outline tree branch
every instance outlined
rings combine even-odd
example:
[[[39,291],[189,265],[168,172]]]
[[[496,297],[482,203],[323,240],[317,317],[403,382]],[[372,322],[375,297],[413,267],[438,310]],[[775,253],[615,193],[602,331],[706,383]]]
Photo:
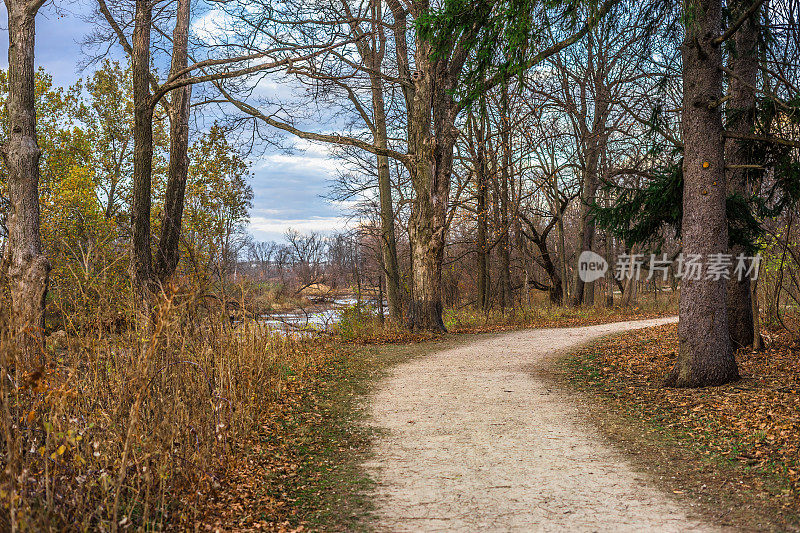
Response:
[[[620,0],[606,0],[601,6],[599,10],[592,14],[582,28],[577,32],[571,36],[553,45],[537,54],[523,65],[519,70],[527,70],[575,43],[581,39],[592,29],[596,26],[599,22]],[[497,74],[490,79],[484,86],[484,90],[488,91],[504,80],[508,75]]]
[[[769,135],[763,135],[740,133],[726,131],[722,133],[724,137],[741,140],[748,140],[782,145],[796,148],[800,148],[800,141],[796,140],[786,139]]]
[[[303,139],[359,148],[372,154],[390,157],[406,165],[410,164],[410,156],[391,149],[382,149],[362,140],[346,136],[322,134],[304,131],[286,123],[265,115],[256,108],[234,97],[219,84],[218,80],[214,80],[216,87],[225,98],[239,110],[276,128],[285,131]]]
[[[714,46],[718,46],[725,42],[727,39],[731,38],[746,21],[754,15],[759,8],[764,2],[764,0],[756,0],[744,14],[722,35],[713,40],[712,43]]]
[[[229,71],[179,78],[167,83],[162,84],[154,93],[151,100],[151,105],[155,106],[162,97],[173,90],[183,86],[196,84],[211,81],[216,81],[238,77],[254,73],[287,65],[291,66],[294,62],[307,60],[341,45],[345,44],[350,41],[332,44],[314,51],[304,56],[286,58],[272,62],[259,64]],[[233,62],[233,59],[228,62]]]

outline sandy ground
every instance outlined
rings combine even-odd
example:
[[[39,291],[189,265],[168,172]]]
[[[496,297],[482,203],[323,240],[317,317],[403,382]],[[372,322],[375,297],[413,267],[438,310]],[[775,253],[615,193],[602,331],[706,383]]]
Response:
[[[534,373],[559,353],[607,334],[668,323],[670,318],[566,329],[531,330],[506,334],[427,356],[398,366],[382,384],[371,402],[372,422],[386,433],[376,444],[375,456],[366,466],[377,481],[375,529],[383,531],[709,531],[716,529],[691,517],[689,509],[649,483],[644,476],[634,471],[624,457],[583,420],[578,405],[570,400],[567,392],[557,390]]]

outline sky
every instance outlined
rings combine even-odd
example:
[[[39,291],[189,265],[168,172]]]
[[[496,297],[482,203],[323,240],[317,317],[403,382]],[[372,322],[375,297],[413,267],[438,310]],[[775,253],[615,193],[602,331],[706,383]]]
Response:
[[[305,232],[330,232],[346,228],[347,209],[322,197],[329,192],[328,182],[336,177],[337,162],[329,155],[327,147],[288,137],[283,144],[293,147],[291,153],[271,147],[251,158],[253,176],[251,182],[254,194],[249,231],[256,240],[270,240],[281,241],[286,230],[290,228]],[[60,2],[61,12],[55,10],[51,0],[43,7],[36,19],[36,63],[53,75],[55,84],[63,86],[71,84],[89,72],[79,72],[78,67],[86,61],[79,44],[90,28],[80,15],[90,10],[85,0]],[[0,2],[0,68],[7,69],[7,17],[5,5]]]

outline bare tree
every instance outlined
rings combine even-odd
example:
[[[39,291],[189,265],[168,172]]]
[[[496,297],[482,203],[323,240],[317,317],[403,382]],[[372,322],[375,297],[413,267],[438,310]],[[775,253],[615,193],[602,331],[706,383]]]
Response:
[[[381,75],[401,90],[404,109],[403,128],[405,149],[384,148],[353,136],[323,134],[303,130],[231,95],[230,91],[222,91],[239,109],[275,127],[307,139],[356,147],[377,155],[390,157],[403,164],[410,177],[414,195],[408,228],[411,247],[412,292],[409,313],[409,326],[417,330],[443,331],[442,310],[442,275],[455,144],[459,136],[458,121],[468,102],[455,93],[465,74],[472,49],[470,44],[483,30],[482,25],[465,25],[449,36],[445,48],[438,51],[433,42],[416,31],[415,21],[427,13],[432,4],[426,0],[419,0],[408,4],[387,0],[391,21],[385,24],[391,31],[396,73]],[[342,7],[334,22],[312,17],[300,23],[281,19],[282,26],[296,29],[299,36],[291,39],[307,39],[309,35],[335,33],[335,28],[354,25],[366,18],[362,12],[351,13]],[[581,29],[532,57],[524,66],[529,68],[577,41],[609,10],[616,0],[608,0],[594,12]],[[252,29],[275,25],[271,9],[264,9],[263,24],[248,24],[246,42],[280,39],[286,47],[291,32],[266,32],[257,39],[251,38]],[[342,51],[331,50],[336,60],[360,72],[369,72],[371,63],[362,57],[355,61]],[[366,38],[369,29],[345,30],[335,36],[347,42]],[[318,72],[313,65],[301,66],[295,62],[289,71],[306,75]],[[486,91],[503,81],[503,76],[495,76],[486,83]],[[291,8],[298,13],[319,13],[299,6]],[[253,18],[251,8],[240,19]],[[365,117],[363,104],[355,107]],[[341,77],[333,77],[332,82],[340,81]]]
[[[150,79],[151,58],[150,47],[153,3],[149,0],[136,0],[131,55],[133,78],[134,124],[133,133],[134,143],[133,156],[134,160],[132,186],[132,242],[131,275],[138,300],[144,304],[148,303],[153,280],[152,261],[150,245],[151,188],[153,153],[153,120],[154,108],[151,104]]]
[[[623,3],[613,7],[610,16],[603,19],[587,35],[585,40],[561,54],[554,56],[550,62],[554,69],[555,83],[547,79],[539,82],[537,89],[552,104],[559,108],[563,125],[572,135],[575,146],[576,164],[573,168],[577,173],[581,184],[575,262],[582,251],[593,250],[596,230],[592,209],[597,199],[598,189],[604,179],[601,173],[601,157],[613,143],[628,143],[632,136],[629,125],[632,121],[622,103],[630,98],[634,85],[650,74],[640,56],[647,56],[646,39],[648,10]],[[594,303],[594,285],[585,283],[579,276],[577,268],[573,268],[573,276],[570,282],[570,304],[577,305]]]
[[[259,242],[251,241],[248,245],[248,252],[247,254],[248,260],[252,263],[254,268],[257,266],[260,275],[265,276],[270,276],[273,264],[278,252],[279,245],[273,241],[265,242]]]
[[[488,240],[489,169],[486,143],[490,128],[485,96],[481,95],[479,101],[477,118],[472,111],[467,119],[467,134],[466,139],[472,160],[472,172],[475,182],[474,188],[476,229],[475,250],[478,260],[477,287],[477,306],[483,310],[488,310],[490,303],[490,289],[489,269],[490,251]]]
[[[263,5],[258,25],[244,24],[237,46],[254,41],[272,42],[275,47],[284,46],[287,50],[302,49],[324,32],[331,41],[340,44],[322,57],[293,62],[287,72],[309,87],[308,99],[318,105],[326,102],[338,108],[347,110],[349,120],[358,121],[355,130],[333,135],[325,135],[301,130],[294,125],[295,115],[279,121],[272,113],[263,112],[264,102],[257,108],[244,101],[232,89],[220,87],[220,92],[240,110],[277,128],[306,139],[365,150],[374,156],[373,169],[377,187],[384,274],[387,281],[387,299],[391,320],[399,323],[402,314],[400,280],[396,243],[395,219],[389,159],[391,153],[386,98],[388,84],[395,90],[398,77],[386,74],[386,56],[391,51],[382,3],[377,1],[356,5],[344,0],[311,4],[303,1],[287,3],[284,9],[275,9],[270,5]],[[240,6],[227,10],[231,16],[242,21],[253,18],[254,6],[250,4],[243,12]],[[277,25],[292,28],[296,31],[279,33],[268,29]],[[357,130],[369,131],[370,140],[361,138]],[[309,17],[298,17],[297,13],[309,13]]]
[[[171,93],[169,109],[170,131],[170,153],[168,175],[164,203],[164,219],[162,224],[156,257],[155,271],[160,283],[164,284],[173,274],[178,264],[179,256],[178,248],[180,239],[185,193],[189,167],[189,125],[191,98],[191,85],[175,88]],[[183,76],[188,66],[188,48],[191,0],[177,0],[176,18],[172,42],[172,52],[170,78],[179,79]]]
[[[9,40],[9,91],[7,103],[9,119],[9,135],[1,150],[3,160],[7,169],[8,198],[10,208],[8,218],[8,240],[6,244],[2,270],[8,281],[11,298],[11,327],[25,360],[32,362],[35,356],[42,353],[42,338],[44,326],[45,301],[49,280],[50,264],[44,253],[40,235],[39,183],[40,177],[39,165],[40,151],[37,143],[34,82],[35,16],[46,0],[6,0]]]
[[[325,283],[323,261],[328,245],[328,240],[320,234],[313,232],[306,234],[290,229],[284,234],[292,254],[293,267],[299,283],[298,293],[311,285]]]
[[[134,125],[134,163],[132,193],[132,244],[131,275],[138,299],[146,307],[151,294],[157,287],[156,270],[161,279],[166,280],[177,266],[177,248],[180,236],[182,209],[188,163],[185,155],[188,144],[188,117],[190,102],[190,85],[235,78],[284,67],[295,60],[312,57],[330,48],[327,43],[313,43],[298,51],[299,56],[290,55],[275,60],[275,50],[266,49],[240,54],[228,53],[189,63],[188,34],[190,19],[190,0],[180,0],[177,5],[176,23],[173,32],[172,67],[166,80],[160,83],[152,69],[152,31],[155,26],[153,14],[154,6],[166,4],[157,0],[136,0],[132,23],[133,31],[130,41],[125,31],[131,22],[125,18],[131,16],[125,2],[113,4],[104,0],[98,0],[99,11],[111,31],[110,35],[131,58],[133,73]],[[151,225],[150,221],[153,148],[153,123],[154,109],[160,104],[164,104],[171,121],[171,156],[165,208],[166,221],[162,233],[165,242],[159,244],[158,266],[154,269],[150,241]],[[172,103],[164,99],[172,93]],[[156,27],[158,35],[167,34]],[[216,53],[216,48],[212,47],[210,54]]]

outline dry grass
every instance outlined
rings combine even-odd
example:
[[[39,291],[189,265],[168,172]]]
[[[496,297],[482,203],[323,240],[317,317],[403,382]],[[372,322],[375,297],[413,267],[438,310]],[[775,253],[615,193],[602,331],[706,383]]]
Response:
[[[485,312],[471,307],[454,310],[447,310],[444,315],[446,328],[453,333],[471,333],[499,331],[537,327],[565,327],[598,324],[614,321],[652,318],[677,314],[677,293],[662,293],[656,297],[651,294],[643,295],[637,304],[629,307],[608,307],[599,303],[593,306],[572,307],[551,305],[543,294],[538,294],[529,305],[519,305],[505,312],[495,309]]]
[[[25,371],[15,360],[14,339],[0,338],[0,392],[2,399],[3,442],[0,452],[5,468],[0,479],[0,530],[103,530],[132,529],[161,530],[198,512],[190,489],[203,481],[213,483],[224,475],[234,441],[251,432],[254,422],[274,398],[279,397],[287,383],[300,377],[320,354],[304,346],[304,341],[278,336],[253,323],[231,329],[219,314],[198,318],[195,299],[188,295],[162,297],[147,334],[131,330],[115,336],[99,330],[50,338],[45,350],[46,367]]]

